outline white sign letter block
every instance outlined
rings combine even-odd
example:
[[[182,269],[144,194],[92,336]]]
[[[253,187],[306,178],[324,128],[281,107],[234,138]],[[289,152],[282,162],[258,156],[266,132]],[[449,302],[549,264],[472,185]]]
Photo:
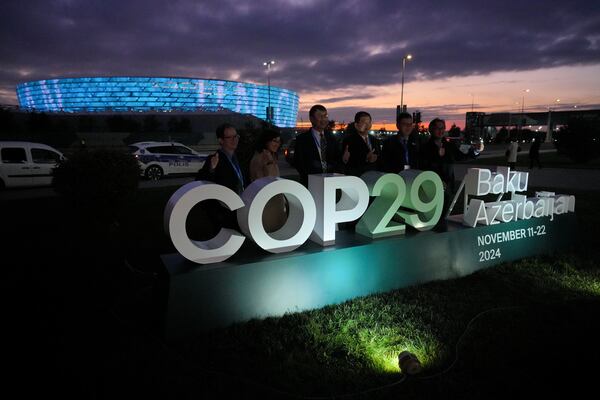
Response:
[[[475,227],[479,223],[486,225],[490,225],[490,221],[488,221],[485,204],[482,200],[478,199],[472,199],[466,212],[463,217],[463,224],[470,227]]]
[[[490,169],[472,168],[467,169],[467,174],[465,178],[465,189],[467,195],[474,195],[478,196],[485,195],[489,193],[491,189],[491,179],[492,175]]]
[[[309,176],[309,189],[315,201],[317,212],[317,217],[314,229],[310,239],[315,242],[323,246],[326,246],[335,244],[336,223],[353,221],[361,217],[367,208],[369,200],[369,191],[367,186],[363,180],[358,177],[342,175],[343,174],[315,174]],[[336,203],[336,190],[340,189],[342,193],[340,200]]]
[[[214,238],[206,241],[194,241],[189,238],[186,231],[186,220],[191,209],[200,202],[214,199],[219,201],[232,211],[244,206],[242,199],[229,188],[209,182],[201,181],[195,181],[187,184],[178,189],[170,198],[164,211],[164,227],[166,232],[170,237],[177,251],[186,258],[195,263],[204,264],[220,262],[225,260],[237,252],[246,238],[233,229],[222,228]]]
[[[292,251],[304,243],[309,237],[315,224],[317,213],[314,201],[310,193],[304,186],[297,182],[277,177],[263,177],[250,184],[243,193],[242,197],[245,207],[238,209],[237,216],[239,225],[243,233],[263,249],[273,253],[280,253]],[[284,194],[288,201],[289,211],[285,224],[275,232],[267,233],[264,228],[262,221],[264,207],[271,198],[279,194]]]

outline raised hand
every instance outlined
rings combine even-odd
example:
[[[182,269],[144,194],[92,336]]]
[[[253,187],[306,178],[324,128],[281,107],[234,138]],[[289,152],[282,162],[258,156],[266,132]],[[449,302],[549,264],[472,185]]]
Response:
[[[210,163],[210,169],[213,170],[215,169],[219,161],[219,156],[218,152],[215,152],[211,158]]]
[[[376,162],[378,156],[375,154],[375,150],[373,148],[367,155],[367,160],[369,163],[373,163]]]
[[[349,146],[347,145],[346,144],[345,149],[343,154],[342,161],[345,163],[347,163],[350,157]]]

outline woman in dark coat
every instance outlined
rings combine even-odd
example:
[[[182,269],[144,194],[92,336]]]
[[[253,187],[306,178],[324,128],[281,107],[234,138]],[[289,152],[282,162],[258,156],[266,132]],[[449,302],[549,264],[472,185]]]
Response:
[[[249,169],[251,182],[263,177],[270,176],[279,177],[278,156],[278,151],[281,144],[281,138],[279,132],[272,130],[266,130],[260,137],[257,144],[256,151],[251,160]],[[263,222],[266,232],[274,232],[283,226],[287,218],[286,207],[286,201],[283,194],[278,194],[269,200],[266,205],[263,214]]]

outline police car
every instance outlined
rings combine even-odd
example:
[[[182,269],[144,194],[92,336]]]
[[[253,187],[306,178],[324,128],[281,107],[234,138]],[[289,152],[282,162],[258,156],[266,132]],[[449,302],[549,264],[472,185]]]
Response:
[[[160,180],[164,175],[179,174],[192,174],[197,172],[203,165],[209,154],[201,154],[182,144],[171,142],[139,142],[129,146],[130,151],[138,161],[141,167],[142,175],[151,180]]]

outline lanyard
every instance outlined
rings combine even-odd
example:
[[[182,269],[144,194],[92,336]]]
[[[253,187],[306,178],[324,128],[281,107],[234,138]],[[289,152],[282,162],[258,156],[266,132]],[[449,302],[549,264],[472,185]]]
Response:
[[[243,177],[241,171],[239,167],[239,163],[237,166],[233,161],[233,159],[234,155],[233,154],[231,158],[226,155],[226,157],[229,161],[237,175],[240,182],[241,182],[242,186],[244,185]]]
[[[311,136],[312,136],[318,151],[319,156],[322,162],[321,146],[320,141],[321,140],[317,140],[317,139],[313,133],[312,129],[311,132]],[[323,132],[323,140],[327,140],[326,139]],[[320,137],[320,132],[319,135]]]

